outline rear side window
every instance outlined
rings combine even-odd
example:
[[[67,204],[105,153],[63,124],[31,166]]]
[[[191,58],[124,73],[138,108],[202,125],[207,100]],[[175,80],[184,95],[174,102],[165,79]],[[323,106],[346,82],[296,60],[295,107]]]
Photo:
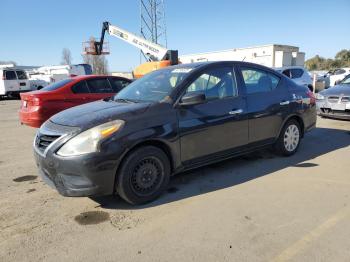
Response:
[[[269,92],[276,88],[280,80],[280,78],[273,74],[263,70],[259,69],[243,67],[242,66],[241,70],[244,81],[246,88],[247,94],[257,93],[262,92]]]
[[[118,92],[125,87],[131,82],[129,81],[127,81],[123,79],[115,78],[109,78],[110,83],[114,92]]]
[[[17,80],[17,78],[15,72],[16,71],[7,71],[6,70],[5,75],[6,80]]]
[[[304,72],[302,69],[293,69],[289,70],[291,71],[291,78],[293,79],[302,77],[302,76]]]
[[[291,78],[291,70],[287,69],[283,71],[282,74],[286,75],[287,77]]]
[[[25,72],[23,71],[16,71],[17,76],[19,80],[26,80],[27,78],[27,76]]]
[[[347,72],[343,69],[337,69],[334,71],[334,75],[340,75],[345,73]]]
[[[40,90],[47,91],[53,91],[58,89],[73,81],[72,79],[66,79],[59,81],[47,86]]]
[[[115,93],[109,83],[106,78],[100,78],[98,79],[91,79],[87,80],[88,88],[89,88],[91,93]]]
[[[76,84],[72,87],[72,92],[76,94],[89,93],[90,93],[89,89],[86,83],[86,81],[82,80],[84,81],[81,81]]]

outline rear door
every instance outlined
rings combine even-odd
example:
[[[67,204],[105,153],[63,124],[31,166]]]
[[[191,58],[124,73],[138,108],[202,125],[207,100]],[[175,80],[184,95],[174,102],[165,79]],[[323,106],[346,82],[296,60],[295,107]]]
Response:
[[[291,98],[287,88],[283,84],[283,78],[269,71],[257,67],[249,66],[240,66],[240,76],[243,81],[243,85],[245,86],[247,102],[249,123],[249,143],[256,144],[263,144],[271,142],[278,136],[284,117],[289,114],[289,105]]]
[[[19,83],[17,79],[17,76],[14,70],[7,70],[5,71],[4,72],[5,79],[4,81],[5,91],[8,92],[17,92],[20,90],[19,87]]]
[[[30,90],[30,86],[28,78],[26,74],[23,70],[16,70],[17,80],[18,78],[19,90],[22,91],[28,91]]]
[[[86,81],[87,85],[90,91],[90,93],[88,96],[88,100],[93,101],[113,96],[115,93],[110,83],[107,78],[108,77],[100,77],[102,78],[98,78],[88,79]]]
[[[182,162],[191,164],[192,163],[204,161],[209,158],[232,153],[234,149],[239,147],[248,143],[248,122],[245,114],[246,110],[245,100],[240,93],[233,68],[233,66],[224,66],[214,69],[209,69],[201,73],[187,88],[185,93],[198,92],[204,93],[206,97],[206,103],[189,106],[179,107],[178,114],[181,149],[181,156]]]
[[[70,104],[69,108],[70,107],[86,103],[91,102],[92,100],[90,97],[90,90],[85,80],[82,80],[76,83],[71,87],[71,92],[74,94],[67,97],[66,102]]]

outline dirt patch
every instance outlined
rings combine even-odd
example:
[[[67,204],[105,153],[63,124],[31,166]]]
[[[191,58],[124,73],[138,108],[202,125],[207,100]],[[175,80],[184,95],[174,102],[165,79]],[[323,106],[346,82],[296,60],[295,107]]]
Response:
[[[93,225],[101,223],[106,221],[109,220],[110,216],[109,213],[102,211],[88,211],[80,214],[75,217],[74,220],[81,225]]]
[[[114,215],[111,218],[111,223],[112,225],[120,230],[124,230],[131,229],[135,227],[143,221],[140,218],[134,217],[130,214],[124,214],[126,213],[121,214],[119,213]]]
[[[38,177],[37,176],[27,175],[29,176],[24,176],[18,177],[12,180],[15,182],[22,182],[34,180]]]
[[[294,165],[296,167],[313,167],[318,166],[318,164],[312,163],[302,163]]]

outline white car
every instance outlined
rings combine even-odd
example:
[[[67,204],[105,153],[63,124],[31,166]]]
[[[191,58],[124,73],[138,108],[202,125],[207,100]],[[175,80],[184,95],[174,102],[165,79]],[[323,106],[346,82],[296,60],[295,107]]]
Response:
[[[19,96],[19,93],[23,92],[30,91],[30,84],[27,75],[24,70],[17,69],[14,67],[1,67],[0,70],[0,96]]]
[[[342,80],[348,75],[350,74],[350,68],[340,68],[333,70],[329,72],[328,72],[327,76],[328,74],[330,81],[330,86],[333,86],[337,84],[337,82],[341,81]]]
[[[300,66],[286,66],[288,67],[275,68],[275,70],[287,76],[293,80],[293,81],[299,85],[301,85],[307,87],[312,91],[313,91],[313,80],[309,73],[304,67]]]

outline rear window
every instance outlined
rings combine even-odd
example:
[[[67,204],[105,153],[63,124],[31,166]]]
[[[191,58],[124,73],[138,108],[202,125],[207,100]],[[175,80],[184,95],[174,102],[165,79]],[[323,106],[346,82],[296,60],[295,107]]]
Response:
[[[15,72],[16,71],[5,71],[5,76],[6,80],[17,80],[17,78]]]
[[[47,86],[40,90],[47,91],[52,91],[56,90],[73,81],[72,79],[66,79],[59,81]]]
[[[89,93],[90,93],[90,92],[85,81],[84,80],[76,84],[72,87],[72,92],[76,94]]]
[[[16,71],[17,76],[19,80],[26,80],[27,78],[27,76],[25,72],[23,71]]]
[[[291,69],[291,78],[293,79],[302,77],[302,76],[304,72],[302,69]]]

